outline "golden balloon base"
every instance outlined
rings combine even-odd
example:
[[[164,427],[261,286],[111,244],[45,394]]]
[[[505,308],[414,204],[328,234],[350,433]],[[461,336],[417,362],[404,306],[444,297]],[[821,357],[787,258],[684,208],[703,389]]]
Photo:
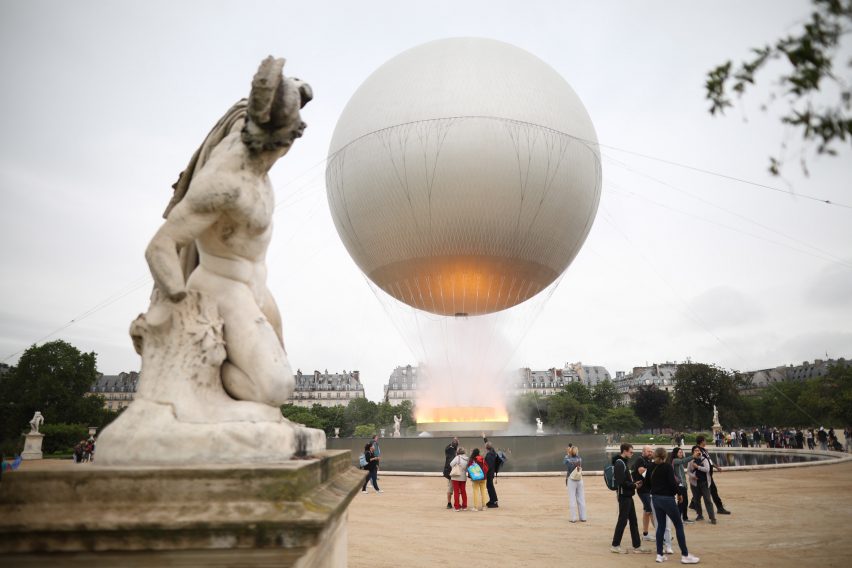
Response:
[[[503,431],[508,429],[508,415],[505,410],[489,407],[440,407],[442,408],[418,409],[417,414],[417,430],[421,432],[449,432],[453,433],[472,432],[486,432]]]

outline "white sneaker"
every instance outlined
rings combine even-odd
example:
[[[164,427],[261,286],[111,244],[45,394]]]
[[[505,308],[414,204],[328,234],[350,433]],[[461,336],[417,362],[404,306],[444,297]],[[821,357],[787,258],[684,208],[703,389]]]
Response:
[[[668,545],[670,546],[666,546],[664,550],[664,554],[669,555],[674,554],[674,552],[672,546]]]
[[[656,562],[658,563],[662,563],[667,561],[668,559],[666,556],[662,555],[657,555],[656,558]]]
[[[691,555],[683,556],[681,558],[681,563],[684,564],[695,564],[699,563],[699,557],[694,556],[690,554]]]
[[[655,542],[655,536],[648,534],[649,535],[644,535],[642,538],[642,540],[651,542]]]
[[[369,492],[366,490],[362,490],[361,492],[362,494],[366,494]]]
[[[620,554],[624,553],[624,550],[619,546],[611,546],[610,551],[614,553]]]

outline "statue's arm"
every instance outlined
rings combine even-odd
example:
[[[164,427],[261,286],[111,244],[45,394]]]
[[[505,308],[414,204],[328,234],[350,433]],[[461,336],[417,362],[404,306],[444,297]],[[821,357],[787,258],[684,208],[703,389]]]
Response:
[[[182,300],[186,295],[184,275],[180,263],[178,249],[192,242],[214,223],[221,214],[221,210],[212,203],[208,203],[197,195],[187,195],[185,199],[176,205],[169,214],[168,218],[153,237],[146,250],[145,256],[156,285],[169,299],[176,302]]]

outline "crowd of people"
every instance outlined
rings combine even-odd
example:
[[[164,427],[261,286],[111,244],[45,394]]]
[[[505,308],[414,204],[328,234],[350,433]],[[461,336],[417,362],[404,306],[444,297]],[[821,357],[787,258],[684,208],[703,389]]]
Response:
[[[82,463],[93,462],[96,442],[94,437],[90,436],[88,439],[80,440],[73,448],[73,461],[76,463]]]
[[[617,493],[618,517],[611,545],[611,551],[617,553],[631,552],[639,554],[653,553],[642,546],[642,540],[656,542],[656,562],[665,562],[674,552],[672,544],[672,532],[674,532],[681,554],[681,562],[685,564],[699,563],[699,558],[689,553],[684,526],[705,520],[704,508],[711,524],[717,524],[717,515],[732,514],[724,506],[712,477],[723,468],[714,463],[707,449],[705,436],[698,436],[689,453],[677,445],[669,451],[662,447],[645,446],[638,458],[633,459],[633,446],[628,443],[621,444],[619,453],[605,471],[606,484]],[[642,504],[642,532],[641,537],[633,495],[638,495]],[[630,551],[623,549],[621,543],[625,529],[629,526],[632,547]],[[691,507],[696,513],[695,519],[690,521],[688,511]],[[655,529],[653,535],[649,534],[651,524]],[[692,499],[688,506],[690,492]]]
[[[481,452],[480,448],[475,448],[467,456],[467,450],[459,445],[459,441],[456,436],[445,449],[445,462],[442,475],[447,479],[447,509],[452,509],[458,512],[468,510],[467,487],[467,479],[471,480],[473,499],[473,506],[472,511],[480,511],[499,507],[495,484],[495,478],[505,458],[501,456],[487,438],[483,437],[485,454]]]
[[[847,426],[842,435],[842,439],[836,434],[834,429],[821,426],[817,428],[785,427],[780,428],[764,426],[745,429],[741,428],[728,431],[719,431],[714,434],[715,447],[770,448],[803,449],[830,451],[852,451],[852,430]],[[683,446],[683,434],[674,434],[673,439],[675,444]]]
[[[654,542],[656,547],[656,562],[664,562],[674,553],[672,536],[673,532],[681,553],[681,563],[698,564],[699,558],[690,553],[687,544],[685,526],[705,521],[712,525],[717,525],[719,515],[730,515],[719,494],[714,474],[722,471],[722,467],[715,463],[707,448],[708,439],[702,435],[697,436],[695,445],[687,449],[683,434],[675,434],[671,451],[661,447],[644,446],[641,453],[635,457],[632,443],[621,443],[619,452],[605,469],[604,477],[608,487],[617,493],[618,517],[611,544],[611,552],[649,554],[655,552],[642,546],[643,541]],[[505,458],[483,435],[484,449],[474,448],[469,452],[454,437],[445,449],[443,475],[446,479],[446,508],[456,511],[481,511],[500,507],[494,481]],[[712,442],[718,446],[792,448],[843,449],[833,429],[782,429],[766,427],[732,431],[715,436]],[[568,495],[568,518],[571,523],[588,522],[583,477],[583,461],[578,447],[568,444],[563,461],[566,471],[565,483]],[[362,491],[367,492],[368,482],[380,493],[376,478],[381,454],[376,436],[365,448],[360,465],[367,471]],[[642,527],[641,534],[634,498],[637,494],[642,505]],[[627,550],[621,546],[624,533],[629,526],[631,547]],[[472,507],[468,507],[467,481],[471,481]],[[848,427],[843,433],[848,445],[852,433]],[[695,511],[694,519],[690,519],[689,510]]]

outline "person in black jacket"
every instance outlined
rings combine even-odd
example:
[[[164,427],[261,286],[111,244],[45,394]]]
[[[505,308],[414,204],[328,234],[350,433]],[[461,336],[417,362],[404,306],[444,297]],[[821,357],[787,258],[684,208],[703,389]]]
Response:
[[[367,485],[371,480],[376,493],[382,493],[377,483],[377,474],[379,462],[379,457],[375,455],[371,442],[364,446],[364,455],[367,462],[366,468],[368,472],[365,478],[361,493],[367,493]]]
[[[650,551],[641,547],[641,541],[638,528],[638,523],[633,499],[636,489],[642,486],[642,481],[634,481],[632,473],[627,465],[633,454],[633,446],[627,442],[620,445],[620,454],[613,459],[613,474],[615,479],[619,513],[610,551],[617,553],[624,552],[620,546],[625,528],[629,521],[631,539],[634,553],[649,553]]]
[[[454,437],[449,445],[445,449],[445,464],[443,470],[443,475],[447,480],[447,509],[453,509],[453,506],[451,502],[453,491],[452,481],[450,477],[451,468],[450,463],[455,457],[459,442],[458,438]]]
[[[643,505],[643,513],[642,530],[643,540],[650,541],[654,541],[653,537],[649,536],[649,526],[652,521],[656,522],[652,514],[651,499],[648,485],[645,484],[636,491]],[[640,456],[636,461],[634,465],[634,480],[646,476],[647,469],[653,464],[653,448],[649,445],[645,445]],[[657,525],[654,525],[655,530]]]
[[[488,508],[498,508],[498,499],[494,483],[494,479],[497,468],[497,463],[499,458],[491,443],[486,441],[485,445],[486,451],[485,458],[486,464],[488,468],[486,476],[486,487],[489,499],[485,506]]]
[[[653,509],[656,519],[656,534],[657,562],[664,562],[666,559],[664,555],[664,537],[668,517],[674,525],[678,543],[682,554],[681,563],[686,564],[699,563],[699,558],[689,554],[687,547],[684,527],[676,500],[682,499],[672,465],[666,462],[668,455],[666,450],[660,447],[655,449],[653,461],[649,466],[645,476],[646,485],[651,496]]]

